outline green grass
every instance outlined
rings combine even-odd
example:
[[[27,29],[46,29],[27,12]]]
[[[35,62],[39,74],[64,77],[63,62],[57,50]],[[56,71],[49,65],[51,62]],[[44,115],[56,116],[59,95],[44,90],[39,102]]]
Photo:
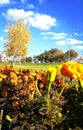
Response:
[[[42,70],[42,69],[47,71],[48,67],[51,66],[53,67],[57,65],[61,65],[61,63],[24,63],[20,64],[16,63],[14,66],[17,68],[25,69],[36,70]],[[3,65],[7,66],[8,65],[12,65],[9,63],[3,63]]]
[[[53,66],[60,65],[59,63],[28,63],[24,64],[20,64],[22,65],[16,64],[15,67],[24,69],[37,70],[43,70],[41,69],[46,70],[47,70],[49,66]]]

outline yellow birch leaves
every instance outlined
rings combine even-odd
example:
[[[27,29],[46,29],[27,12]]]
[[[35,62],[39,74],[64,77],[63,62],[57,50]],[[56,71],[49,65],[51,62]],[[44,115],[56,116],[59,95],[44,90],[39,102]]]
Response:
[[[28,50],[27,45],[29,42],[31,38],[29,30],[27,30],[27,28],[24,24],[22,20],[18,20],[16,23],[10,26],[8,26],[8,42],[6,46],[6,52],[8,56],[14,56],[12,57],[21,56],[25,56],[26,55]]]

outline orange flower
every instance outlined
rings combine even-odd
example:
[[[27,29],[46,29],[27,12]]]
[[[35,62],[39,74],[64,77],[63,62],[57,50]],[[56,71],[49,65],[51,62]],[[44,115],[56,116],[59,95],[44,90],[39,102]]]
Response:
[[[28,79],[28,75],[24,75],[23,77],[23,81],[25,81],[25,83]]]
[[[30,100],[33,100],[34,96],[34,90],[31,94],[30,92],[28,96]]]
[[[44,75],[42,75],[41,78],[41,80],[43,84],[47,84],[47,77]]]
[[[26,90],[22,89],[20,91],[22,94],[26,94]]]
[[[10,72],[10,78],[12,78],[16,77],[16,74],[14,72]]]
[[[43,83],[39,83],[39,88],[43,88],[44,86],[44,84]]]
[[[13,107],[18,107],[19,105],[19,101],[15,101],[12,103]]]
[[[70,78],[74,79],[78,79],[78,80],[82,79],[83,81],[83,75],[82,77],[83,73],[83,65],[79,63],[70,61],[67,61],[69,62],[64,63],[61,68],[60,70],[61,74]]]
[[[30,82],[28,86],[29,90],[35,90],[35,83],[33,82],[31,84]]]
[[[11,81],[12,83],[17,84],[17,80],[18,82],[17,78],[12,78]]]
[[[64,101],[65,99],[65,97],[63,96],[61,96],[61,100]]]
[[[18,79],[17,83],[18,81],[18,83],[22,83],[22,79]]]
[[[3,80],[4,79],[7,77],[5,74],[0,74],[0,76]]]
[[[8,93],[6,90],[2,92],[2,96],[5,97],[9,94]]]
[[[63,85],[65,86],[65,90],[68,90],[69,86],[69,85],[70,84],[66,83]]]
[[[30,92],[29,94],[29,99],[32,99],[33,97],[33,96]]]

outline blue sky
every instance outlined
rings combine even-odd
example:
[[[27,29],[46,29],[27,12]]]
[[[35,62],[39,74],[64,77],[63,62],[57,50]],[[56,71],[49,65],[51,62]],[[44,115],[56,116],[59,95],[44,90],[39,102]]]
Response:
[[[9,20],[10,21],[15,21],[21,18],[23,19],[25,24],[27,25],[28,24],[32,39],[28,45],[28,56],[32,56],[41,54],[42,53],[47,50],[49,50],[53,48],[55,48],[63,50],[65,52],[71,48],[76,50],[79,54],[83,55],[83,0],[0,0],[0,51],[1,53],[4,49],[4,37],[6,37],[7,33],[6,27]]]

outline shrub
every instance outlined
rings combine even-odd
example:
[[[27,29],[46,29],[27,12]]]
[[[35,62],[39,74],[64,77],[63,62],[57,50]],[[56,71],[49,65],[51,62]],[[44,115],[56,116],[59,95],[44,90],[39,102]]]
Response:
[[[77,65],[78,69],[76,68],[75,67],[76,71],[71,72],[72,62],[63,64],[61,67],[55,66],[57,67],[49,67],[47,72],[42,70],[40,71],[34,70],[36,71],[29,70],[17,69],[11,66],[5,66],[7,67],[1,66],[0,69],[0,104],[1,116],[0,121],[2,122],[1,125],[1,130],[20,130],[48,130],[48,129],[52,130],[57,129],[55,130],[78,129],[82,129],[83,127],[82,123],[83,121],[83,97],[82,78],[81,80],[82,72],[79,68],[80,65]],[[77,71],[79,71],[79,77],[78,79],[78,74],[76,78]],[[65,72],[63,70],[66,65]],[[74,78],[73,74],[74,76],[75,74],[75,80]]]

